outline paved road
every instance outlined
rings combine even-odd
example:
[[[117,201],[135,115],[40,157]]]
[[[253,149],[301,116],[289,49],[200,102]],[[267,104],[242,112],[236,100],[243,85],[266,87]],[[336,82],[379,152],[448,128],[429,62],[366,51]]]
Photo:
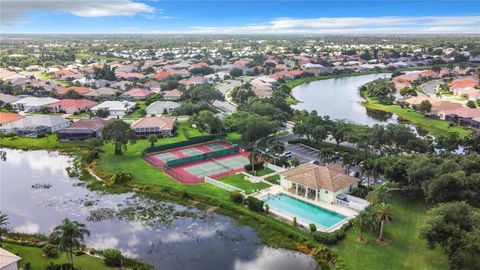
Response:
[[[231,103],[225,100],[226,101],[215,101],[213,104],[215,107],[228,114],[229,114],[236,111],[236,107]],[[216,88],[226,97],[227,92],[236,87],[240,86],[241,82],[237,80],[232,80],[234,81],[228,81],[221,85]]]
[[[442,80],[434,80],[429,82],[428,82],[423,85],[423,89],[424,93],[430,96],[435,95],[435,91],[436,87],[442,83]]]

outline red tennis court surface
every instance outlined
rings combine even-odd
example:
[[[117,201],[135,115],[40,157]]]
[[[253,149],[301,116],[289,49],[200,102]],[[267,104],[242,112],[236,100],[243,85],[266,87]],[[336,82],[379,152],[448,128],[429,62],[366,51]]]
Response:
[[[239,172],[244,171],[244,166],[249,163],[248,156],[248,152],[246,152],[242,149],[239,153],[231,155],[203,160],[174,167],[165,166],[165,173],[166,173],[177,180],[185,184],[195,184],[204,182],[205,175],[213,178],[217,178],[233,174]]]
[[[220,150],[234,147],[231,143],[224,141],[213,141],[205,143],[178,148],[177,148],[159,152],[148,154],[150,155],[145,156],[145,160],[157,167],[161,167],[165,166],[167,161],[191,156]]]

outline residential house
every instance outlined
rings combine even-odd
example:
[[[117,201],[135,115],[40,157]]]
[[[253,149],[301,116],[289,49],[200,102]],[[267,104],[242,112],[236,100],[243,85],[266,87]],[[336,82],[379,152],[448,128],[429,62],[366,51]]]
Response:
[[[19,115],[19,114],[11,112],[0,112],[0,125],[1,127],[4,123],[5,124],[16,121],[22,118],[24,116]]]
[[[340,165],[336,164],[332,164],[328,166],[324,166],[308,163],[290,169],[284,172],[280,173],[280,184],[285,190],[293,193],[313,200],[326,202],[327,203],[335,203],[338,195],[342,194],[349,193],[358,187],[358,178],[350,176],[344,173]]]
[[[446,116],[448,115],[450,111],[462,108],[463,106],[457,103],[455,103],[447,101],[439,101],[441,102],[432,103],[432,107],[429,113],[429,115],[436,116],[440,118],[441,119],[445,120]]]
[[[203,84],[207,83],[209,81],[204,77],[200,76],[197,76],[186,79],[183,79],[178,82],[180,83],[187,86],[191,86]]]
[[[32,137],[36,137],[40,136],[45,133],[49,132],[53,133],[64,128],[68,126],[70,122],[64,118],[59,116],[41,115],[33,115],[31,116],[27,116],[23,118],[13,122],[8,123],[0,127],[0,130],[5,133],[9,133],[16,132],[19,136]]]
[[[64,99],[49,105],[48,106],[53,112],[58,113],[63,112],[69,114],[77,113],[88,110],[89,109],[97,105],[97,102],[91,100],[85,99]]]
[[[169,101],[156,101],[148,106],[146,109],[147,115],[157,115],[168,114],[172,113],[175,109],[181,106],[181,104],[177,102]]]
[[[4,249],[0,248],[0,269],[3,270],[18,270],[18,267],[17,262],[21,260],[22,258]]]
[[[57,136],[58,140],[86,140],[101,137],[101,132],[103,128],[110,121],[95,117],[97,118],[85,119],[81,119],[73,123],[69,126],[57,132]]]
[[[145,89],[135,88],[132,89],[124,93],[119,96],[120,99],[129,100],[144,100],[146,99],[153,94],[153,91]]]
[[[12,104],[15,109],[24,111],[28,112],[41,110],[40,109],[42,108],[59,101],[58,99],[47,97],[26,97],[13,102]]]
[[[174,89],[172,90],[160,92],[163,94],[162,96],[164,100],[173,101],[178,101],[181,97],[182,93],[177,89]]]
[[[164,137],[168,137],[172,136],[173,129],[174,123],[174,119],[170,118],[162,117],[150,116],[145,117],[135,121],[131,124],[131,128],[135,130],[137,136],[142,137],[146,137],[151,134],[160,135]]]
[[[90,109],[91,112],[96,114],[98,110],[103,109],[101,110],[106,110],[108,111],[110,116],[116,116],[121,117],[129,113],[130,113],[136,108],[137,104],[133,102],[127,101],[105,101]]]
[[[12,103],[21,99],[22,98],[17,96],[5,94],[4,93],[0,93],[0,101],[4,103],[7,103],[12,104]]]
[[[112,88],[105,87],[101,87],[103,88],[93,89],[89,92],[82,95],[85,97],[91,99],[107,99],[111,98],[115,96],[116,90]]]
[[[66,94],[70,91],[73,91],[79,94],[79,95],[83,95],[88,93],[92,90],[91,89],[87,87],[75,86],[69,86],[67,87],[59,87],[56,92],[58,96],[59,95],[62,96]]]
[[[271,97],[273,88],[277,85],[278,81],[276,79],[269,77],[265,76],[261,76],[256,78],[251,81],[252,90],[257,96],[262,97]]]

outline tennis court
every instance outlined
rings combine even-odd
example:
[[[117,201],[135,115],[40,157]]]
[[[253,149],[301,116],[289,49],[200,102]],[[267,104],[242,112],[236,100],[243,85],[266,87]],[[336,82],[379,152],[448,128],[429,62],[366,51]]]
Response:
[[[209,176],[223,173],[241,168],[245,165],[249,163],[248,158],[241,155],[235,155],[235,156],[218,159],[211,159],[206,162],[199,164],[191,166],[187,166],[182,169],[195,176],[200,178],[204,178],[205,176]]]
[[[180,150],[185,156],[192,156],[205,153],[205,152],[200,150],[197,148],[188,148]]]
[[[205,146],[213,150],[213,151],[224,150],[222,149],[227,149],[228,147],[222,144],[216,143],[212,143],[205,145]]]
[[[159,154],[153,156],[158,159],[159,159],[164,162],[166,162],[170,160],[176,159],[180,158],[179,157],[169,152],[165,152],[167,153],[163,153]]]

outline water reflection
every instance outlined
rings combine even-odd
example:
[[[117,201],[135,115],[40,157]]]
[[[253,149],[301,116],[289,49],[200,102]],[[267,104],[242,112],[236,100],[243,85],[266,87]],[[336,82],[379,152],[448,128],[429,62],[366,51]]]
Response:
[[[293,97],[302,102],[292,107],[296,109],[309,111],[316,110],[319,115],[328,115],[334,119],[345,119],[356,123],[368,125],[381,124],[388,122],[396,122],[396,117],[392,114],[388,114],[381,115],[376,113],[374,114],[365,108],[362,104],[365,100],[358,95],[358,89],[361,85],[379,78],[389,77],[390,73],[382,73],[331,79],[315,81],[295,87],[292,91]]]
[[[48,233],[66,217],[85,223],[93,235],[86,240],[88,245],[98,249],[117,248],[129,256],[134,256],[154,265],[159,269],[316,269],[316,264],[311,257],[298,253],[266,247],[260,244],[259,239],[251,228],[238,225],[229,218],[206,211],[189,208],[168,202],[157,201],[130,193],[122,194],[103,194],[99,192],[92,192],[83,186],[79,186],[80,181],[68,177],[65,170],[71,160],[66,156],[40,151],[22,151],[6,149],[7,157],[6,162],[0,161],[0,209],[9,216],[9,227],[17,232],[38,233]],[[50,188],[32,188],[32,184],[52,184]]]

